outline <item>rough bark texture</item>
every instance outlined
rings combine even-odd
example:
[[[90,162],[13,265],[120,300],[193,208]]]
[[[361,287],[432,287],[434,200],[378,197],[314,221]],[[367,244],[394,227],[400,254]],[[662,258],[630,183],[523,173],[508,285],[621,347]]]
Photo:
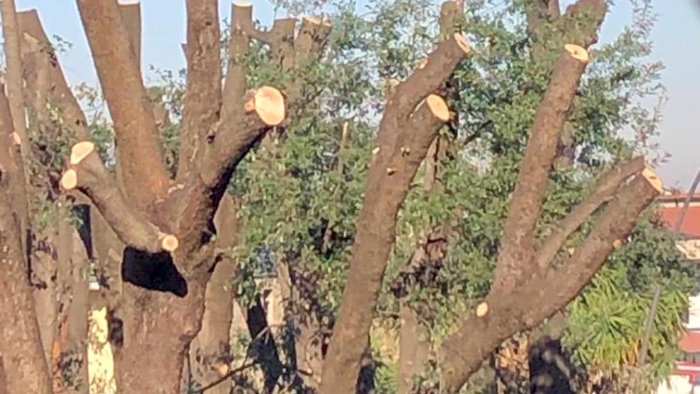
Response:
[[[205,297],[205,306],[201,330],[192,342],[189,349],[190,366],[194,380],[205,386],[220,379],[228,373],[232,359],[229,334],[233,317],[233,305],[235,285],[234,281],[237,270],[237,263],[229,255],[230,249],[236,245],[239,232],[235,202],[231,196],[225,196],[220,204],[215,221],[217,232],[221,235],[218,241],[218,245],[221,250],[213,273],[207,285]],[[231,384],[221,383],[208,390],[213,394],[228,394],[231,388]]]
[[[395,238],[396,215],[407,193],[411,181],[424,158],[440,126],[446,122],[447,118],[439,119],[432,113],[424,99],[439,88],[467,53],[466,43],[458,42],[456,36],[439,44],[437,48],[428,58],[427,64],[398,86],[387,103],[376,142],[379,150],[373,159],[365,189],[365,197],[358,222],[348,277],[339,312],[339,316],[329,346],[325,361],[320,389],[320,393],[354,393],[364,352],[368,345],[370,328],[383,276]]]
[[[220,35],[218,21],[218,2],[214,0],[187,0],[187,79],[182,124],[183,134],[180,140],[180,151],[177,180],[182,181],[188,176],[194,162],[196,152],[214,127],[219,118],[222,100],[221,83],[220,48]]]
[[[524,157],[521,162],[519,174],[509,209],[509,213],[506,221],[492,287],[493,292],[509,293],[519,284],[526,280],[528,275],[533,272],[534,252],[534,232],[539,216],[540,208],[546,192],[550,169],[556,153],[556,148],[561,130],[566,118],[580,80],[588,61],[577,60],[569,51],[564,50],[553,72],[549,86],[535,115]]]
[[[44,354],[29,281],[29,268],[19,234],[20,228],[20,220],[12,208],[10,194],[16,192],[10,188],[10,179],[19,175],[22,170],[17,146],[12,141],[13,124],[8,103],[3,93],[0,97],[0,261],[3,273],[0,277],[0,319],[3,334],[0,338],[0,348],[8,392],[17,393],[25,392],[51,394],[49,371]]]

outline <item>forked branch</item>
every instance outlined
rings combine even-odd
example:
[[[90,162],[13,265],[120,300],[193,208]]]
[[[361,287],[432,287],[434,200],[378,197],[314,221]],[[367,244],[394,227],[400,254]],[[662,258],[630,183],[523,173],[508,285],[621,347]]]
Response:
[[[540,268],[545,268],[551,263],[558,252],[569,237],[572,234],[604,203],[612,198],[619,187],[626,179],[635,174],[639,174],[644,168],[644,158],[640,156],[628,161],[621,163],[608,171],[603,175],[597,183],[594,191],[581,203],[577,206],[562,220],[557,225],[553,232],[543,243],[537,250],[536,260]]]
[[[661,182],[651,170],[645,170],[629,183],[621,187],[595,222],[592,231],[570,259],[559,266],[537,271],[533,276],[508,293],[491,291],[487,298],[463,322],[456,333],[447,338],[439,348],[439,366],[441,373],[441,391],[447,393],[456,393],[480,366],[485,358],[504,340],[517,333],[534,327],[563,308],[576,297],[591,278],[602,266],[609,255],[615,249],[616,240],[624,239],[633,230],[639,216],[662,191]]]
[[[136,249],[151,253],[158,253],[163,251],[172,252],[178,248],[178,240],[175,236],[161,232],[159,228],[146,220],[130,206],[112,177],[105,168],[95,149],[95,145],[87,140],[76,144],[72,147],[68,168],[64,173],[61,179],[61,186],[66,190],[78,189],[91,200],[120,239],[126,244]]]

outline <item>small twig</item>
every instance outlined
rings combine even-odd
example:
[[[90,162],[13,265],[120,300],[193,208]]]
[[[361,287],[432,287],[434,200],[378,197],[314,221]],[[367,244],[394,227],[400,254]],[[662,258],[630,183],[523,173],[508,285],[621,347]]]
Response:
[[[217,380],[203,387],[200,392],[202,393],[220,384],[229,379],[234,375],[243,371],[258,364],[259,362],[255,361],[250,363],[242,365],[242,366],[234,369],[230,371],[225,375]]]

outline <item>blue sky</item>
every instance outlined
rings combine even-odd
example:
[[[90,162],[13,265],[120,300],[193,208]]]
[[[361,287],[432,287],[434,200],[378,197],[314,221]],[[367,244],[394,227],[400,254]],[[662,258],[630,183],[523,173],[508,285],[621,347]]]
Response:
[[[700,47],[700,5],[694,0],[653,0],[652,4],[659,17],[652,34],[654,45],[653,60],[662,60],[666,67],[663,73],[663,82],[667,87],[669,99],[664,108],[660,141],[662,149],[672,155],[669,161],[658,169],[666,185],[687,188],[695,173],[700,167],[700,130],[696,127],[700,120],[700,56],[697,51]],[[166,69],[178,69],[184,66],[185,60],[179,45],[185,38],[185,0],[142,0],[143,28],[142,50],[144,71],[151,65]],[[85,37],[80,22],[74,0],[16,0],[18,10],[37,8],[48,35],[56,34],[75,45],[68,53],[61,55],[61,61],[70,83],[91,82],[96,80]],[[631,10],[630,0],[616,0],[603,27],[602,40],[608,40],[617,35],[625,24],[630,20]],[[272,7],[266,0],[254,0],[255,17],[268,24],[274,16]],[[220,15],[229,17],[230,1],[220,1]],[[562,0],[563,7],[574,0]]]

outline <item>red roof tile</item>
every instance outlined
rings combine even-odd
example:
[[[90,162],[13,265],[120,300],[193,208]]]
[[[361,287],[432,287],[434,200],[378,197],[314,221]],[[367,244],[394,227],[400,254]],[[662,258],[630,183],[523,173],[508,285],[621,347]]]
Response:
[[[681,230],[681,234],[694,238],[700,238],[700,206],[690,206],[683,222]],[[660,207],[660,216],[664,223],[670,228],[674,228],[682,210],[682,203],[677,206],[664,206]]]
[[[700,331],[687,331],[683,336],[681,340],[680,346],[681,350],[687,353],[700,353]]]

